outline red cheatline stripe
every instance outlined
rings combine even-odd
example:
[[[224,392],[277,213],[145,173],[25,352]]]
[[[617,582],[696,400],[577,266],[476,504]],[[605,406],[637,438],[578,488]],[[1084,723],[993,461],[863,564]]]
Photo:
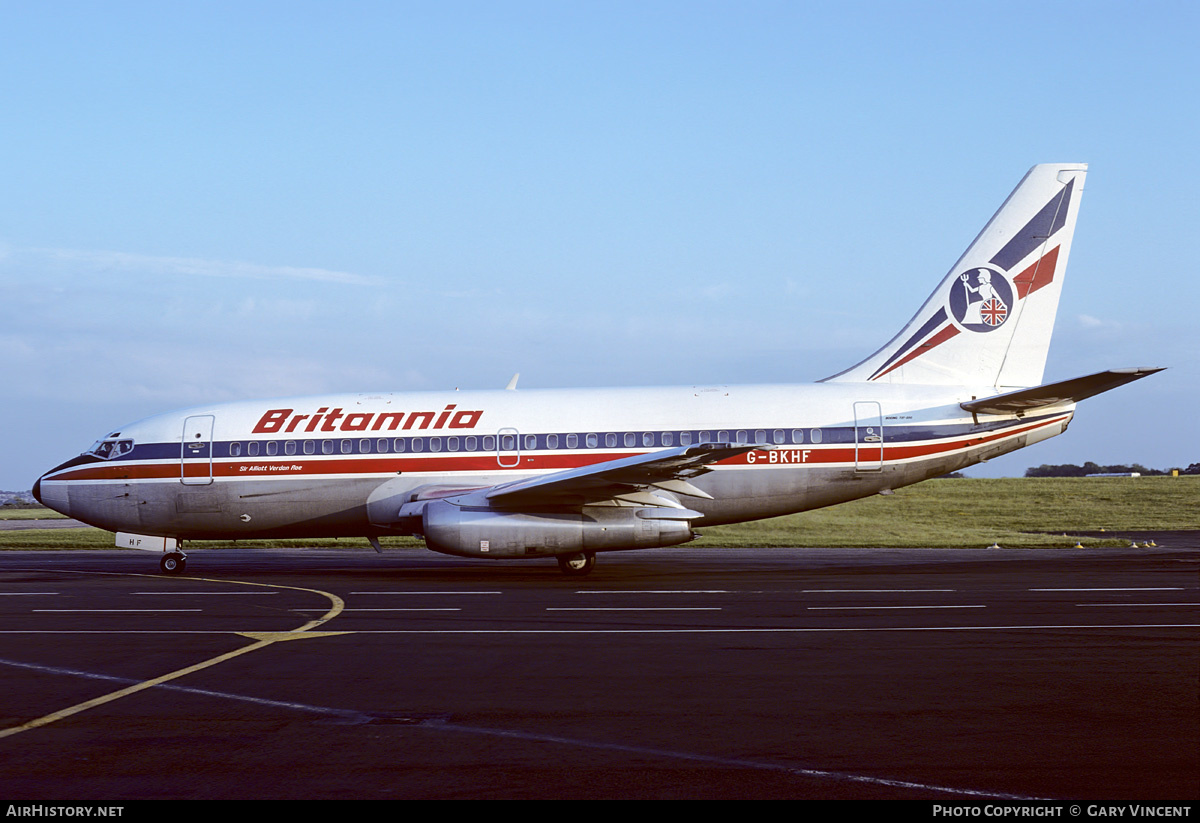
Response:
[[[494,454],[462,456],[385,458],[381,456],[279,462],[218,462],[213,464],[214,476],[218,478],[256,479],[336,474],[345,475],[385,475],[400,472],[418,474],[471,471],[482,473],[505,471],[559,470],[596,464],[632,456],[639,453],[588,453],[549,455],[523,455],[520,466],[506,467],[498,465]],[[1067,414],[1017,428],[980,435],[912,443],[884,444],[884,460],[901,460],[949,452],[1014,436],[1067,419]],[[179,479],[179,463],[169,463],[79,468],[46,481],[76,480]],[[851,463],[855,460],[854,445],[822,446],[808,444],[776,449],[780,457],[771,463],[768,451],[756,452],[753,465],[773,465]],[[751,465],[747,453],[720,461],[717,465]],[[864,457],[860,446],[860,459],[874,459],[879,447],[871,446]],[[807,459],[792,460],[793,456],[805,451],[809,452]],[[267,467],[287,465],[287,470],[272,471]]]

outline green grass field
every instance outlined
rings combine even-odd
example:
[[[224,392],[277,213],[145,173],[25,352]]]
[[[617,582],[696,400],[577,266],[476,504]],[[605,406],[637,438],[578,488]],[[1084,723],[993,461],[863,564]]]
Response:
[[[702,529],[702,538],[688,545],[702,547],[985,547],[994,543],[1007,547],[1041,547],[1122,545],[1125,541],[1093,535],[1100,531],[1200,530],[1200,477],[1145,477],[1135,478],[957,479],[933,480],[897,491],[894,495],[872,497],[842,505],[774,519]],[[0,549],[114,549],[112,533],[90,529],[0,531]],[[254,541],[192,544],[197,547],[271,547],[294,546],[365,548],[365,539]],[[382,538],[386,548],[421,547],[424,543],[414,538]],[[21,517],[38,510],[21,510]],[[45,509],[42,516],[58,516]]]
[[[42,519],[65,519],[64,516],[52,510],[42,507],[35,507],[33,508],[0,508],[0,520],[19,520]]]

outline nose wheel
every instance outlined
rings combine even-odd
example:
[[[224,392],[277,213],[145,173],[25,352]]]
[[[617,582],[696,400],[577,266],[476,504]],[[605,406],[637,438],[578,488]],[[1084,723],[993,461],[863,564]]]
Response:
[[[178,575],[184,573],[186,566],[186,557],[182,552],[172,551],[164,554],[160,561],[160,568],[163,573],[167,575]]]

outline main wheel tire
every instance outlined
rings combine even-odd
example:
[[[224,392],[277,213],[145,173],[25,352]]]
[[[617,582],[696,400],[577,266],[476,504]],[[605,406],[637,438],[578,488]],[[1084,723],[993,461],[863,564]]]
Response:
[[[560,571],[564,574],[570,576],[586,576],[592,571],[595,565],[595,554],[591,552],[580,553],[580,554],[560,556],[557,558]]]

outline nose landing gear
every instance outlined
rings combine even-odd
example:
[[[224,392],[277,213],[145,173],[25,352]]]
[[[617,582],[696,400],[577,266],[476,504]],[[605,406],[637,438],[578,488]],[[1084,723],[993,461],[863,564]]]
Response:
[[[186,556],[180,551],[169,551],[163,555],[160,561],[160,568],[163,573],[167,575],[178,575],[184,573],[186,566]]]

